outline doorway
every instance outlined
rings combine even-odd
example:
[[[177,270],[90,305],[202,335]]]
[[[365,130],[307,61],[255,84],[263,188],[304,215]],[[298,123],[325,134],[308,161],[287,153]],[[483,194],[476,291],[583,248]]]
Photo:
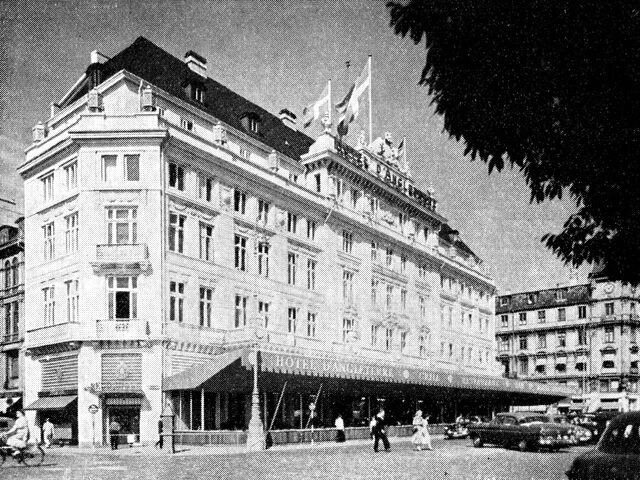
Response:
[[[136,444],[140,441],[140,406],[107,406],[107,415],[105,429],[105,438],[108,438],[108,425],[115,419],[121,426],[119,437],[120,439],[119,443],[126,444],[129,439],[129,435],[134,435],[133,439]]]

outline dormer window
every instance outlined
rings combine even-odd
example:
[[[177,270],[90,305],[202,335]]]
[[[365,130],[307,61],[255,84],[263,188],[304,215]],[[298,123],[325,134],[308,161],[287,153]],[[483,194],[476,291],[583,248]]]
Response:
[[[193,91],[193,99],[201,103],[204,103],[205,95],[204,88],[200,86],[194,86]]]
[[[531,293],[527,295],[527,302],[528,304],[532,304],[536,302],[537,300],[536,296],[537,297],[535,293]]]
[[[562,301],[566,300],[567,296],[567,290],[565,289],[561,289],[556,291],[556,300],[558,301]]]
[[[501,297],[500,300],[500,304],[501,306],[505,306],[509,305],[510,301],[510,297]]]
[[[249,113],[242,117],[241,122],[245,130],[258,134],[260,133],[260,126],[261,122],[259,116],[253,113]]]

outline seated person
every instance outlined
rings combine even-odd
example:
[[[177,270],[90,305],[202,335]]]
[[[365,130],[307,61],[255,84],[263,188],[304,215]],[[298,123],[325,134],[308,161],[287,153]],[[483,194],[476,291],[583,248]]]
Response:
[[[11,447],[17,450],[26,448],[29,435],[29,429],[27,420],[23,410],[18,410],[16,421],[11,429],[6,432],[6,444]]]

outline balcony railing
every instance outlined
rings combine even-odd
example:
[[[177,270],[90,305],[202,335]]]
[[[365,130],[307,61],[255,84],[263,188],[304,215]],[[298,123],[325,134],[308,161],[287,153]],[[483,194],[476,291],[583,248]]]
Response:
[[[127,262],[136,262],[148,260],[148,249],[147,244],[101,244],[96,246],[96,261],[99,262],[118,263]]]
[[[148,337],[150,333],[148,322],[140,319],[100,319],[96,321],[96,338],[100,340],[129,340],[144,339]]]
[[[16,333],[11,333],[3,335],[0,339],[3,344],[17,342],[21,339],[18,332],[14,332]]]
[[[57,324],[40,327],[33,329],[27,331],[26,338],[27,347],[35,347],[79,340],[89,337],[86,326],[79,323],[69,322],[67,323]]]

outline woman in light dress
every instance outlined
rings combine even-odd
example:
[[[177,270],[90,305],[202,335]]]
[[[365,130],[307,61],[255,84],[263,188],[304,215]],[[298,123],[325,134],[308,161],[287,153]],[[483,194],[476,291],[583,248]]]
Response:
[[[428,450],[433,450],[431,443],[430,435],[428,429],[428,422],[429,414],[423,419],[423,412],[419,409],[415,414],[412,421],[413,429],[412,443],[414,446],[414,450],[420,451],[424,448]]]

